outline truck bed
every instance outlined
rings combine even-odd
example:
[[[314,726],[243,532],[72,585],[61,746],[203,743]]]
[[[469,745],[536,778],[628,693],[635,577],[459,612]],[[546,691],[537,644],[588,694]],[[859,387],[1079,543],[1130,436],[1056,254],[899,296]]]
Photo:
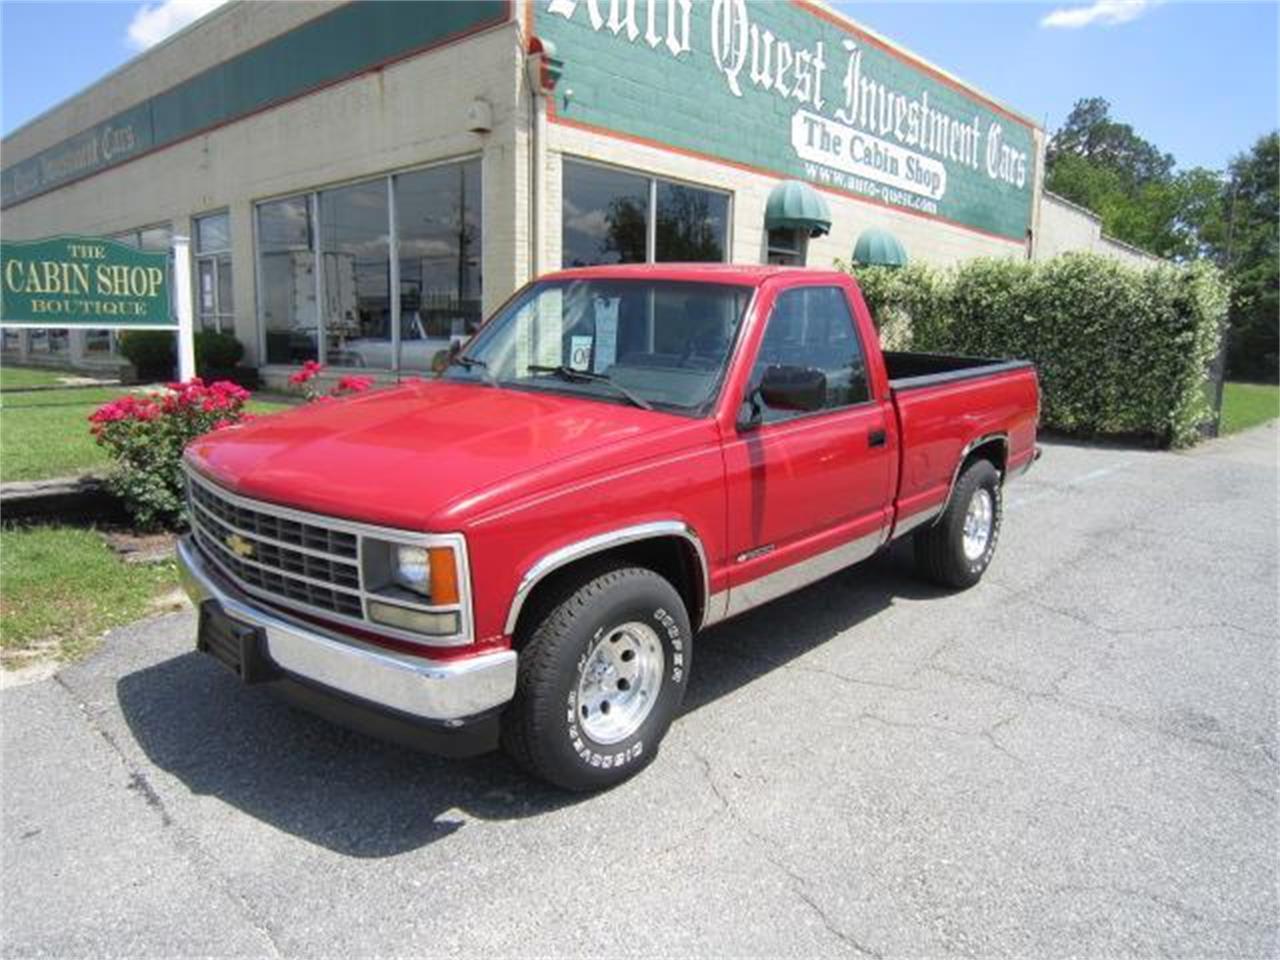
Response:
[[[1037,411],[1037,386],[1034,366],[1028,362],[917,353],[885,352],[884,359],[898,419],[899,441],[903,450],[897,502],[899,517],[920,519],[945,506],[950,489],[969,444],[986,439],[997,440],[1002,447],[1005,469],[1016,472],[1034,457]],[[910,529],[910,522],[897,529]]]
[[[1007,371],[1032,367],[1030,361],[992,359],[940,354],[893,351],[884,351],[883,356],[891,388],[896,392],[1001,373]]]

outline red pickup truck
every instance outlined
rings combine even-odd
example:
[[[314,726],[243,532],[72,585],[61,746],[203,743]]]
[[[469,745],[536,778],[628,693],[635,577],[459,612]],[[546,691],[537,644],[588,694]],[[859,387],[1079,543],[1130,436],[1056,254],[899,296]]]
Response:
[[[922,574],[954,589],[975,584],[989,564],[1000,533],[1003,484],[1037,457],[1038,380],[1030,363],[884,352],[855,281],[839,272],[759,266],[651,265],[572,269],[543,278],[518,291],[449,362],[439,377],[274,415],[200,438],[186,450],[191,532],[178,549],[186,587],[200,612],[197,646],[232,667],[245,682],[270,682],[303,706],[380,735],[459,754],[502,746],[525,769],[567,789],[590,790],[613,785],[648,764],[679,709],[692,665],[696,632],[833,573],[910,533]]]

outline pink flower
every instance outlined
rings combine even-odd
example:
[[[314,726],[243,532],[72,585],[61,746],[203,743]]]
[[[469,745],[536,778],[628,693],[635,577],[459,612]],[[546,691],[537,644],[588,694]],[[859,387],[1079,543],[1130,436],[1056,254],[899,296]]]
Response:
[[[289,376],[289,383],[297,385],[304,384],[318,375],[322,371],[323,367],[318,361],[312,360],[308,360],[303,363],[302,368]]]
[[[229,401],[247,401],[250,397],[250,392],[232,381],[223,380],[214,383],[207,389]]]

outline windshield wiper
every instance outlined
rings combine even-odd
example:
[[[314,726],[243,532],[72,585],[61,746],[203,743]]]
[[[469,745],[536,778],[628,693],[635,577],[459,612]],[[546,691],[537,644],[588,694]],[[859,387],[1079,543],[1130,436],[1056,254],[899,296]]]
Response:
[[[609,386],[633,404],[646,410],[652,411],[654,407],[650,403],[627,388],[615,382],[606,375],[580,370],[564,365],[551,366],[534,364],[527,367],[528,372],[551,374],[567,381],[576,382],[602,383]]]

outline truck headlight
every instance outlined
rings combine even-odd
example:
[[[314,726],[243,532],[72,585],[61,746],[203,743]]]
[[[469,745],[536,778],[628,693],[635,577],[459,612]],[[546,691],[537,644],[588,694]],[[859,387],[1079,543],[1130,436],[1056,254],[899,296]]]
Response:
[[[419,546],[365,537],[363,544],[364,579],[366,590],[406,602],[436,606],[451,606],[460,602],[458,560],[454,548],[446,546]]]
[[[395,545],[392,572],[393,581],[401,586],[425,596],[430,596],[431,559],[427,548],[414,546]]]

